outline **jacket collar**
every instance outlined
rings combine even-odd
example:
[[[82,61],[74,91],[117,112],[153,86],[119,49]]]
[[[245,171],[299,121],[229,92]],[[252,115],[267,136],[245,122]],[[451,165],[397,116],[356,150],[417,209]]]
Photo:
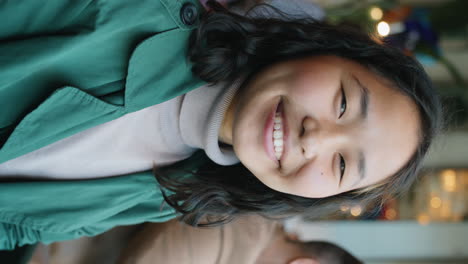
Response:
[[[129,62],[127,77],[125,88],[125,107],[128,112],[136,111],[146,107],[166,101],[176,96],[187,93],[187,92],[203,85],[203,81],[194,77],[191,71],[191,64],[187,61],[186,54],[187,45],[190,31],[182,30],[173,30],[167,32],[161,33],[143,41],[134,51]],[[171,89],[164,89],[161,87],[171,87]]]

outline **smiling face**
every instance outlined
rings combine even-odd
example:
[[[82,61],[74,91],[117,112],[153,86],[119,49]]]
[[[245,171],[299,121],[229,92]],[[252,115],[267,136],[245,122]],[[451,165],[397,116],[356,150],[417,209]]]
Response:
[[[396,173],[411,157],[415,151],[420,140],[420,122],[417,107],[410,99],[392,87],[390,82],[359,64],[349,60],[333,56],[319,56],[284,62],[268,68],[255,76],[241,92],[237,94],[225,117],[220,134],[220,140],[232,145],[241,162],[264,184],[275,190],[304,197],[319,198],[373,185]]]

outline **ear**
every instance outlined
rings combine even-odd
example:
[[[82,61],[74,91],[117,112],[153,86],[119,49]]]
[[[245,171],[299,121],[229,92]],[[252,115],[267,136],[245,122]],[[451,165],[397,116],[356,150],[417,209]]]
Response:
[[[297,258],[287,263],[288,264],[320,264],[318,260],[311,258],[303,257],[299,257],[301,258]]]

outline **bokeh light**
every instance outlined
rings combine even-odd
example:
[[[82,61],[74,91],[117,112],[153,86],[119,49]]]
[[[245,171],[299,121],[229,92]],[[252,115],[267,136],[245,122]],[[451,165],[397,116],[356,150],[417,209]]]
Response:
[[[456,189],[456,172],[453,170],[445,170],[441,172],[442,179],[443,189],[448,192],[454,192]]]
[[[417,220],[420,223],[418,224],[424,225],[428,225],[430,221],[430,217],[426,214],[423,213],[418,215]]]
[[[381,20],[383,16],[383,12],[381,8],[377,7],[372,7],[369,12],[369,14],[371,18],[372,19],[376,21]]]
[[[385,218],[389,220],[393,220],[396,219],[397,213],[395,209],[391,208],[385,211]]]
[[[357,205],[355,206],[353,206],[350,210],[351,215],[356,217],[360,215],[362,213],[362,209],[361,206]]]
[[[437,209],[441,207],[442,203],[442,202],[441,198],[440,198],[436,196],[435,196],[431,198],[430,203],[431,207]]]
[[[388,35],[389,35],[390,31],[390,27],[388,23],[384,21],[382,21],[377,24],[377,31],[379,35],[384,37]]]

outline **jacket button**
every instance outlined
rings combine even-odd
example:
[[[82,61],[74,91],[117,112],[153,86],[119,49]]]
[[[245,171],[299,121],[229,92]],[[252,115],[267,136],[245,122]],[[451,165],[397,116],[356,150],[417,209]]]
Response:
[[[193,3],[185,3],[182,7],[180,11],[180,14],[182,22],[186,25],[190,26],[194,24],[198,19],[198,11],[196,7]]]

